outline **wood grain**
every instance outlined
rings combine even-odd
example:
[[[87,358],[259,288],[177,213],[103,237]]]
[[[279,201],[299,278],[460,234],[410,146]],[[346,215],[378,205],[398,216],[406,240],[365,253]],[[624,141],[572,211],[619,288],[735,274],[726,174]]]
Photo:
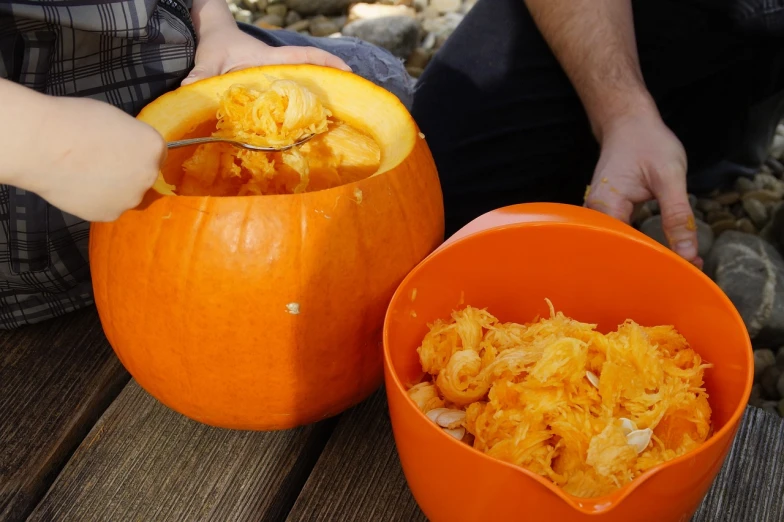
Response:
[[[384,394],[378,391],[371,399],[344,414],[288,517],[289,522],[333,521],[350,522],[381,521],[420,522],[426,520],[408,489],[396,451]],[[784,420],[751,406],[747,411],[730,455],[707,497],[693,518],[693,522],[784,522]]]
[[[766,522],[784,522],[784,422],[781,418],[754,407],[748,407],[730,453],[712,488],[691,522],[730,522],[743,521]]]
[[[334,421],[283,432],[253,432],[218,429],[195,422],[164,406],[131,381],[85,439],[46,496],[28,520],[33,521],[186,521],[275,521],[284,519],[334,427]]]
[[[0,521],[22,521],[44,494],[70,455],[129,378],[105,339],[95,309],[91,308],[40,324],[9,331],[0,331]]]
[[[412,522],[425,521],[405,482],[393,440],[383,389],[338,419],[295,430],[268,433],[221,430],[196,423],[166,408],[131,381],[109,408],[105,409],[129,379],[103,337],[96,313],[92,309],[36,326],[0,333],[0,520],[46,521],[167,520],[271,521]],[[755,408],[748,409],[727,461],[692,522],[784,521],[784,420]]]
[[[343,414],[335,430],[292,509],[287,522],[368,522],[417,522],[426,520],[413,498],[407,486],[394,444],[383,387],[369,399]]]

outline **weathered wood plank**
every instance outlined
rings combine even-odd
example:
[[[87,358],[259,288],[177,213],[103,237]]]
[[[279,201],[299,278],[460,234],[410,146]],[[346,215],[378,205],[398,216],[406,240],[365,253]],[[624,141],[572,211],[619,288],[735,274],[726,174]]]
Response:
[[[709,493],[691,522],[733,522],[737,521],[772,522],[784,521],[784,423],[779,417],[749,406],[726,462]]]
[[[75,453],[47,494],[28,520],[33,521],[157,521],[278,521],[285,517],[334,427],[334,421],[291,431],[266,433],[217,429],[189,420],[164,406],[131,381],[98,422]]]
[[[92,308],[40,324],[9,331],[0,331],[0,520],[23,520],[45,493],[61,468],[101,414],[130,378],[116,357],[103,334],[96,310]]]
[[[364,403],[344,414],[292,509],[287,522],[330,522],[338,519],[342,522],[387,521],[418,522],[427,520],[416,504],[407,486],[394,444],[383,390]],[[784,421],[757,408],[749,408],[728,460],[692,522],[781,522],[784,518]]]
[[[95,309],[91,308],[44,323],[10,331],[0,331],[0,521],[22,521],[44,494],[68,458],[101,414],[130,378],[113,353],[104,336]]]
[[[417,522],[427,520],[416,503],[407,486],[394,444],[383,387],[369,399],[343,414],[335,430],[292,509],[287,522],[365,522],[369,521],[398,522]]]

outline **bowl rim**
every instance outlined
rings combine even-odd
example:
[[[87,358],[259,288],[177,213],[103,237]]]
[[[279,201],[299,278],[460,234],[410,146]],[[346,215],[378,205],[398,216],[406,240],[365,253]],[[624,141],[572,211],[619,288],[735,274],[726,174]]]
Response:
[[[753,383],[753,349],[745,324],[736,308],[722,290],[703,272],[669,249],[632,228],[628,231],[612,229],[594,224],[565,220],[508,222],[477,228],[473,225],[465,235],[461,232],[485,217],[512,207],[504,207],[486,213],[472,221],[441,245],[412,269],[397,287],[386,310],[383,331],[383,360],[388,377],[394,384],[395,389],[405,397],[409,406],[424,420],[436,430],[435,425],[414,405],[392,363],[389,339],[392,308],[404,296],[403,288],[428,264],[455,246],[490,233],[500,233],[507,229],[542,227],[557,227],[595,231],[615,236],[621,239],[636,242],[651,250],[653,255],[668,256],[685,269],[690,270],[694,276],[702,278],[716,298],[728,308],[736,325],[745,332],[744,347],[746,354],[746,382],[740,399],[726,423],[697,448],[673,459],[656,465],[616,491],[600,497],[577,497],[566,492],[549,480],[522,467],[495,458],[459,441],[439,430],[446,444],[455,444],[489,463],[506,467],[537,481],[576,510],[589,515],[608,512],[616,508],[635,490],[664,469],[675,466],[705,452],[729,438],[730,446],[734,438],[742,416],[745,412]],[[562,212],[557,208],[569,206],[557,204],[522,204],[517,206],[536,205],[540,208],[551,208],[556,216]],[[390,387],[386,386],[386,395],[391,393]]]

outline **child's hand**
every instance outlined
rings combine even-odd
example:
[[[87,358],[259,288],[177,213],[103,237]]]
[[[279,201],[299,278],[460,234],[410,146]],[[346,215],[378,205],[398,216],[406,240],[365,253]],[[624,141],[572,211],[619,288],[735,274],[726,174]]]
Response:
[[[261,65],[286,64],[316,64],[351,71],[348,65],[339,58],[322,50],[311,47],[298,47],[294,46],[272,47],[265,44],[245,33],[232,23],[201,34],[195,57],[195,66],[188,77],[181,84],[185,85],[203,79],[233,71]]]
[[[38,150],[32,150],[30,159],[16,185],[36,193],[58,208],[88,221],[113,221],[125,211],[138,205],[144,194],[155,182],[161,165],[166,156],[166,142],[156,130],[106,103],[88,99],[47,97],[48,110],[46,120],[36,141]]]

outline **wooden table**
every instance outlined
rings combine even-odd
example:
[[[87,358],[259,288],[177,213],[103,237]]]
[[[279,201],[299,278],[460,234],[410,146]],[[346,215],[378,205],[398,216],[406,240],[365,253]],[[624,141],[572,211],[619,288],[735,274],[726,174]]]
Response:
[[[394,445],[383,390],[338,418],[295,430],[270,433],[230,431],[200,425],[162,406],[131,380],[105,341],[95,311],[90,309],[41,325],[0,333],[0,521],[161,521],[307,521],[416,522],[426,520],[407,488]],[[749,408],[727,463],[694,519],[698,521],[784,522],[784,421],[757,408]]]

